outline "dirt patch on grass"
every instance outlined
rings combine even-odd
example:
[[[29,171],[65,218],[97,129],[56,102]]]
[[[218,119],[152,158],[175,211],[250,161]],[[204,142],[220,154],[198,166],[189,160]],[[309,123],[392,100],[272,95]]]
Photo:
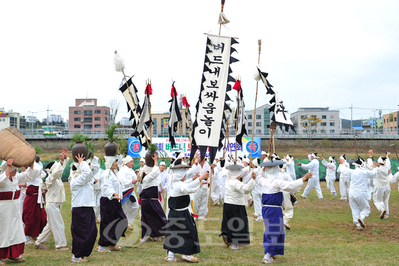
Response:
[[[379,223],[373,222],[367,223],[366,219],[366,228],[362,230],[358,230],[355,224],[351,223],[340,223],[332,222],[331,225],[335,227],[345,228],[349,231],[353,231],[353,234],[357,234],[357,235],[366,237],[368,241],[379,241],[381,240],[390,242],[393,241],[399,241],[399,223],[386,223],[383,221]]]

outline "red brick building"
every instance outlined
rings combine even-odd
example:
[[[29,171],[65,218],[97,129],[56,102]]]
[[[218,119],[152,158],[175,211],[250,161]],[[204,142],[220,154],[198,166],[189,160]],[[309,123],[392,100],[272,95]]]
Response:
[[[105,106],[97,106],[97,99],[89,98],[82,99],[75,99],[75,106],[69,107],[69,128],[75,130],[83,129],[84,130],[102,130],[106,128],[110,123],[110,108]]]

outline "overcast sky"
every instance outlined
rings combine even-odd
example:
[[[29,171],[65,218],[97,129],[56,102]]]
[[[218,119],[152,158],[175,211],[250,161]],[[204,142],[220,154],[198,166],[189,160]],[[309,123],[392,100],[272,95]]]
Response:
[[[185,1],[181,0],[125,1],[38,1],[0,1],[1,40],[0,45],[0,107],[27,115],[31,112],[40,119],[47,116],[46,108],[51,109],[50,114],[59,114],[68,120],[68,107],[75,105],[75,98],[97,98],[99,105],[109,105],[111,99],[116,99],[121,103],[118,118],[128,117],[125,100],[118,89],[123,75],[115,71],[113,61],[115,49],[125,61],[127,75],[134,75],[133,80],[139,91],[140,104],[143,100],[146,79],[151,79],[154,92],[151,101],[154,112],[168,112],[171,84],[174,79],[178,94],[186,93],[193,114],[198,97],[205,54],[206,33],[218,34],[219,28],[217,22],[220,9],[220,0]],[[328,107],[340,110],[341,118],[350,119],[350,107],[353,103],[353,119],[373,117],[375,109],[383,109],[383,114],[398,110],[399,64],[399,1],[340,0],[336,1],[306,1],[226,0],[224,12],[231,22],[226,28],[222,26],[222,35],[238,37],[237,54],[232,55],[241,61],[232,65],[233,76],[242,76],[242,85],[247,109],[254,109],[256,82],[253,77],[258,58],[258,39],[262,39],[262,50],[260,62],[262,70],[269,73],[268,81],[278,90],[286,108],[292,113],[301,107]],[[270,100],[263,85],[259,82],[258,107]]]

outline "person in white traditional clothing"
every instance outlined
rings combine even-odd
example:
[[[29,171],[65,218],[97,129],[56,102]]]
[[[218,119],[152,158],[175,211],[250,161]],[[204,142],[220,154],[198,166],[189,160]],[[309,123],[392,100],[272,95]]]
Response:
[[[347,201],[350,185],[350,176],[348,172],[346,171],[340,171],[343,170],[343,167],[339,167],[337,170],[337,171],[340,175],[339,183],[341,199],[339,199],[343,201]],[[350,169],[350,166],[346,159],[346,158],[345,154],[344,154],[340,156],[340,159],[344,161],[344,164],[343,164],[346,168]]]
[[[242,182],[246,184],[247,183],[252,179],[252,165],[250,165],[250,161],[245,155],[245,158],[242,159],[242,164],[240,165],[244,166],[244,169],[242,171]],[[245,194],[246,202],[246,207],[252,207],[254,203],[251,193],[247,193],[249,194]]]
[[[48,249],[48,247],[44,245],[50,238],[53,233],[56,251],[68,251],[67,244],[67,240],[65,234],[65,227],[61,212],[63,203],[66,199],[64,186],[62,180],[62,174],[69,160],[67,156],[68,150],[63,147],[59,162],[53,162],[46,166],[48,174],[46,181],[47,188],[48,190],[46,194],[46,203],[47,223],[43,230],[35,242],[36,249]]]
[[[93,185],[95,197],[96,206],[95,206],[94,210],[96,218],[96,223],[100,223],[101,216],[100,215],[100,200],[102,196],[101,187],[103,182],[102,181],[102,174],[104,170],[100,168],[99,159],[97,156],[94,156],[91,162],[91,166],[92,172],[94,179],[94,185]]]
[[[221,170],[220,164],[220,160],[217,158],[215,158],[213,164],[214,165],[213,170],[212,179],[211,194],[211,198],[213,202],[213,206],[219,206],[220,195],[219,178]]]
[[[143,157],[141,157],[139,162],[140,166],[140,170],[141,169],[145,166],[145,158]]]
[[[272,160],[259,165],[263,167],[266,167],[262,173],[256,180],[262,187],[262,202],[263,206],[262,211],[265,227],[263,242],[265,256],[262,260],[262,263],[268,264],[276,260],[275,255],[284,255],[285,230],[284,226],[282,208],[281,208],[283,200],[283,191],[294,193],[300,189],[305,181],[312,177],[312,172],[309,172],[303,177],[294,181],[284,181],[278,165],[286,163],[280,160]]]
[[[349,193],[349,201],[352,212],[353,221],[359,230],[363,230],[365,226],[364,220],[369,216],[370,212],[370,208],[368,200],[368,189],[369,179],[377,177],[377,171],[371,171],[366,169],[366,162],[361,157],[357,157],[359,158],[352,164],[355,166],[355,170],[345,167],[345,161],[341,158],[338,159],[339,166],[338,170],[342,173],[346,173],[351,179]]]
[[[105,156],[105,163],[106,169],[103,173],[102,196],[100,200],[101,215],[100,228],[100,236],[98,242],[99,247],[95,251],[102,252],[118,251],[122,249],[117,243],[124,234],[128,226],[128,222],[125,214],[122,208],[121,201],[123,193],[124,184],[117,174],[116,171],[118,164],[115,156]]]
[[[144,171],[145,163],[145,158],[143,157],[141,157],[139,163],[140,164],[139,173],[142,173]],[[140,194],[142,189],[142,184],[139,179],[138,182],[139,180],[138,184],[137,193]],[[136,176],[139,176],[139,174],[136,174]],[[139,199],[139,203],[141,200],[142,199]]]
[[[198,190],[202,181],[208,178],[209,173],[204,173],[200,178],[198,173],[193,177],[195,171],[187,171],[187,169],[191,167],[180,161],[171,167],[171,174],[169,184],[169,205],[170,210],[166,227],[164,246],[168,253],[168,255],[165,259],[165,261],[170,262],[178,261],[175,255],[176,253],[181,254],[182,259],[189,262],[198,262],[198,258],[193,255],[200,253],[200,250],[198,234],[195,222],[190,210],[190,198],[189,194],[191,194]],[[185,182],[187,178],[191,182]]]
[[[262,162],[265,162],[269,160],[269,159],[268,156],[269,158],[269,153],[265,152],[266,151],[261,151],[261,158]]]
[[[391,184],[398,183],[399,181],[399,168],[398,166],[398,171],[393,175],[391,170],[389,170],[389,174],[388,179],[389,183],[393,183]],[[398,188],[399,190],[399,187]]]
[[[158,155],[156,152],[152,158],[154,162],[154,166],[152,167],[145,165],[142,172],[140,172],[139,177],[141,177],[142,189],[140,196],[142,200],[141,203],[141,224],[142,232],[141,237],[141,242],[146,242],[152,240],[157,242],[161,242],[162,238],[165,234],[165,226],[167,222],[165,214],[160,203],[158,199],[158,186],[157,177],[159,176],[160,172],[158,164]]]
[[[225,168],[229,170],[229,176],[226,181],[225,189],[226,189],[223,207],[223,218],[221,228],[221,234],[223,241],[232,250],[243,249],[245,245],[249,245],[250,243],[248,220],[245,206],[246,202],[246,194],[250,193],[255,186],[256,173],[251,171],[251,180],[246,183],[240,181],[244,167],[239,165],[231,165]]]
[[[0,231],[0,264],[5,264],[1,259],[9,259],[15,262],[22,262],[26,260],[21,256],[24,252],[25,242],[24,227],[22,221],[18,198],[19,198],[21,192],[17,183],[25,183],[36,178],[39,173],[38,168],[35,169],[33,164],[24,171],[20,173],[17,173],[17,169],[12,165],[15,159],[9,158],[8,160],[3,162],[0,168],[0,223],[2,227]]]
[[[378,166],[379,167],[375,168],[377,172],[377,176],[373,179],[374,187],[373,198],[374,204],[377,209],[380,213],[380,219],[387,219],[389,215],[389,201],[391,189],[389,182],[389,171],[391,167],[390,159],[389,158],[390,152],[386,152],[386,157],[379,157],[377,161]]]
[[[207,179],[202,182],[200,189],[195,192],[194,195],[194,208],[195,212],[198,216],[198,220],[205,220],[205,218],[208,212],[208,200],[209,192],[208,179]],[[208,163],[206,162],[205,158],[200,162],[200,158],[197,158],[196,163],[198,171],[200,176],[207,172],[209,173],[210,171],[210,167]]]
[[[307,199],[313,187],[316,191],[316,193],[318,198],[321,199],[323,198],[322,191],[320,187],[319,172],[319,162],[317,159],[317,153],[315,153],[309,154],[309,153],[305,151],[305,153],[310,161],[310,163],[306,164],[296,163],[302,168],[309,171],[308,172],[313,172],[312,178],[309,179],[306,187],[301,197]]]
[[[283,217],[284,225],[287,230],[291,229],[289,222],[293,217],[294,211],[292,199],[292,193],[285,191],[283,191],[283,201],[282,205],[283,213]],[[285,162],[285,164],[283,164],[279,165],[282,179],[289,182],[294,181],[296,179],[292,179],[290,175],[286,172],[286,166],[287,162],[286,159],[281,160]]]
[[[253,216],[255,221],[259,222],[263,221],[262,214],[262,202],[261,204],[262,198],[262,188],[260,184],[256,182],[254,189],[252,190],[252,194],[254,205],[254,212]],[[257,168],[253,169],[257,176],[261,175],[262,169],[259,165],[262,162],[260,158],[255,158],[253,161],[253,166]]]
[[[74,164],[74,170],[71,174],[71,178],[70,183],[72,199],[71,203],[72,209],[71,227],[72,245],[72,255],[71,262],[80,263],[89,261],[86,257],[89,257],[92,252],[96,240],[98,229],[97,231],[95,212],[94,214],[95,201],[93,185],[93,179],[92,172],[88,164],[84,160],[83,154],[78,154],[76,158],[78,162]]]
[[[228,170],[224,167],[228,166],[226,164],[226,160],[228,160],[224,158],[219,161],[220,169],[218,173],[218,183],[220,195],[219,197],[222,203],[224,203],[225,191],[225,182],[228,176]]]
[[[167,203],[168,180],[168,172],[166,169],[166,163],[163,161],[161,161],[159,165],[160,173],[160,174],[157,179],[158,184],[159,182],[158,189],[158,190],[160,194],[160,199],[161,197],[160,203],[162,207],[165,211],[166,217],[167,215],[168,208],[166,207],[165,207]]]
[[[25,229],[26,244],[31,244],[35,243],[30,239],[36,240],[36,239],[42,231],[46,224],[47,216],[43,205],[44,201],[42,194],[42,186],[43,182],[42,179],[45,175],[42,165],[40,161],[40,157],[37,156],[40,163],[34,162],[34,167],[37,173],[38,173],[36,177],[28,182],[27,183],[26,197],[24,201],[23,208],[22,219],[25,226],[24,231]]]
[[[330,155],[328,163],[323,157],[322,160],[322,164],[327,168],[326,175],[326,180],[328,180],[328,188],[330,189],[331,195],[332,196],[337,196],[336,191],[334,186],[334,182],[336,178],[336,169],[335,158],[331,156]]]
[[[296,180],[295,164],[294,157],[290,155],[286,155],[285,160],[286,158],[286,170],[289,175],[290,175],[292,180]]]
[[[369,154],[369,158],[367,158],[366,163],[366,165],[369,170],[373,170],[373,169],[375,166],[375,162],[373,160],[373,150],[369,150],[368,152]],[[369,200],[371,200],[373,192],[374,192],[374,188],[373,179],[370,179],[369,186]]]
[[[123,191],[122,209],[126,215],[128,222],[128,229],[133,231],[133,226],[135,218],[139,210],[139,206],[135,190],[137,186],[137,177],[132,168],[134,164],[134,160],[131,156],[127,155],[122,161],[122,165],[117,175],[120,180],[124,186]]]

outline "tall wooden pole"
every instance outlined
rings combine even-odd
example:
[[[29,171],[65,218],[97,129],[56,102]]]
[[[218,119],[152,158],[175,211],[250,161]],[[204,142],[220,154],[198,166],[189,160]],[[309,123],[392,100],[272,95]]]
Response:
[[[356,156],[358,159],[358,149],[356,139],[356,135],[354,135],[355,146],[356,152]]]
[[[236,125],[235,130],[236,130],[235,134],[237,135],[238,129],[238,124],[240,113],[239,115],[240,104],[239,91],[237,91],[237,107],[236,112],[237,116],[236,121]],[[235,160],[237,163],[237,141],[235,141]]]
[[[252,134],[251,143],[252,145],[250,147],[250,159],[252,162],[252,149],[254,134],[254,128],[255,124],[254,121],[256,121],[256,109],[257,103],[258,89],[258,85],[259,81],[257,81],[256,86],[256,91],[254,107],[254,112],[252,126]],[[261,47],[261,39],[259,39],[258,42],[258,65],[260,65],[260,61]]]
[[[150,94],[151,93],[147,92],[148,96],[149,113],[149,114],[151,122],[152,120],[151,109]],[[150,123],[150,140],[152,144],[152,123]],[[149,79],[148,85],[152,84],[151,83],[151,82]]]

